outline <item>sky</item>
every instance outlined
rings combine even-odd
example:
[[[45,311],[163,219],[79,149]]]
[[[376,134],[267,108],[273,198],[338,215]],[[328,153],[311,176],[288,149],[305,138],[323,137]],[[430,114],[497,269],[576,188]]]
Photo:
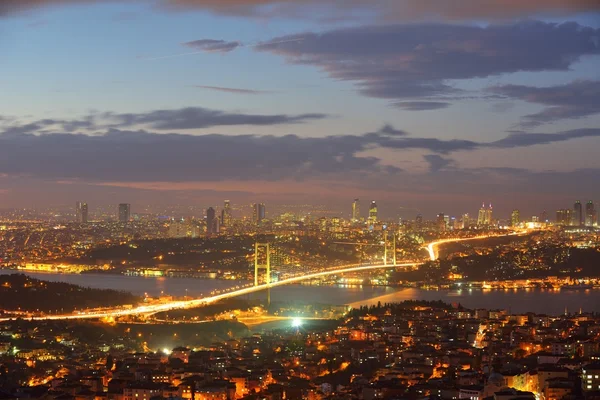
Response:
[[[322,204],[349,213],[352,199],[376,200],[383,216],[411,218],[420,213],[429,218],[440,212],[453,215],[476,211],[482,202],[491,203],[501,217],[517,207],[525,216],[572,206],[575,200],[600,200],[600,0],[585,0],[311,0],[1,0],[0,11],[0,208],[20,207],[71,206],[77,201],[87,201],[91,206],[130,202],[133,208],[168,204],[220,205],[225,198],[235,203]]]

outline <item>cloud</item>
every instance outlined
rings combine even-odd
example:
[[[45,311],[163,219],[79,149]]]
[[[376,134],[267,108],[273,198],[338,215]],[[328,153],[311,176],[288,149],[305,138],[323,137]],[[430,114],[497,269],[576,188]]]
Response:
[[[366,178],[375,174],[392,175],[402,172],[397,166],[384,164],[377,156],[365,155],[365,151],[380,148],[395,150],[419,149],[434,153],[423,156],[434,173],[448,168],[454,161],[441,155],[462,151],[470,151],[480,149],[502,149],[533,146],[589,137],[600,137],[600,129],[583,129],[552,133],[534,133],[515,132],[496,142],[479,142],[458,139],[446,140],[435,138],[411,137],[405,132],[386,124],[377,131],[363,134],[319,137],[239,135],[212,134],[204,135],[192,135],[177,133],[155,133],[144,130],[135,131],[111,128],[103,132],[95,131],[91,134],[61,133],[55,130],[66,122],[59,120],[42,120],[20,126],[14,123],[0,134],[0,174],[31,176],[40,178],[135,182],[154,181],[164,182],[246,180],[316,179],[334,175],[353,179]],[[172,116],[161,112],[153,112],[145,114],[126,114],[120,125],[146,124],[163,129],[173,126],[183,129],[200,126],[196,119],[185,114]]]
[[[435,110],[445,108],[451,105],[447,102],[427,101],[406,101],[404,102],[397,102],[393,104],[396,107],[407,110],[412,111],[418,111]]]
[[[487,147],[496,148],[507,148],[526,147],[536,145],[561,142],[575,139],[593,137],[600,137],[600,128],[585,128],[583,129],[576,129],[552,134],[544,133],[532,133],[518,132],[512,133],[507,137],[497,141],[486,144]]]
[[[405,106],[416,108],[427,106],[423,100],[434,100],[438,96],[457,96],[462,92],[451,85],[452,81],[480,78],[523,71],[565,71],[583,55],[600,54],[598,40],[600,30],[581,26],[576,23],[555,24],[536,21],[529,21],[510,25],[491,25],[486,27],[432,24],[422,24],[354,27],[328,31],[321,33],[308,33],[274,38],[272,42],[257,46],[257,50],[280,55],[290,63],[315,66],[334,79],[353,82],[364,95],[387,99],[410,100]],[[303,41],[289,41],[302,36]]]
[[[200,85],[196,85],[195,87],[203,89],[236,94],[252,94],[250,95],[262,94],[273,93],[272,91],[260,90],[247,89],[239,88],[235,88],[216,86]]]
[[[429,172],[437,172],[454,163],[454,160],[447,158],[441,156],[436,154],[429,154],[422,156],[429,165]]]
[[[229,42],[222,40],[204,39],[200,39],[202,40],[197,40],[183,43],[184,46],[190,47],[195,49],[204,51],[209,52],[214,52],[225,53],[234,50],[239,47],[242,43],[235,41]]]
[[[522,122],[523,127],[532,127],[565,119],[570,119],[581,118],[600,113],[600,81],[579,80],[566,84],[548,87],[535,87],[520,85],[506,85],[493,87],[488,89],[489,91],[509,97],[522,100],[527,102],[549,106],[540,112],[524,116]]]
[[[386,124],[383,126],[377,131],[366,135],[373,135],[380,136],[378,135],[386,136],[390,136],[397,137],[402,136],[406,136],[409,134],[405,131],[396,129],[390,124]]]
[[[186,11],[195,9],[206,10],[221,14],[257,17],[270,17],[279,16],[295,18],[315,18],[315,16],[337,19],[356,18],[357,14],[372,15],[378,20],[410,22],[427,20],[503,20],[542,15],[549,16],[572,15],[577,13],[598,11],[600,6],[596,0],[534,0],[520,1],[492,0],[462,0],[458,3],[440,0],[273,0],[160,0],[156,3],[165,9]],[[93,4],[95,0],[1,0],[0,5],[0,15],[23,11],[49,5],[84,4]]]
[[[58,179],[79,179],[97,181],[168,181],[172,182],[191,181],[248,180],[274,180],[291,178],[300,179],[336,173],[342,174],[368,171],[386,173],[386,169],[380,166],[378,158],[355,155],[373,141],[359,136],[332,136],[321,138],[302,138],[292,135],[281,136],[225,135],[212,134],[199,136],[180,134],[157,134],[144,131],[128,131],[112,129],[103,134],[91,135],[55,133],[43,134],[0,135],[0,173]]]
[[[275,114],[255,114],[233,113],[199,107],[189,107],[184,109],[166,110],[157,110],[145,113],[105,113],[100,116],[108,126],[115,128],[126,128],[139,125],[143,125],[153,129],[162,130],[177,130],[198,129],[219,126],[250,125],[260,126],[299,123],[326,118],[326,114],[312,113],[297,115]]]

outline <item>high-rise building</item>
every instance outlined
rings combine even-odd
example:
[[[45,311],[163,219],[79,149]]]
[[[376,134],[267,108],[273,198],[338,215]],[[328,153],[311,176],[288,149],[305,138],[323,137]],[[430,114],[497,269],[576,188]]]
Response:
[[[87,223],[88,221],[88,204],[85,202],[77,202],[76,205],[76,221],[79,223]]]
[[[446,229],[446,217],[444,213],[439,213],[441,214],[437,214],[436,224],[439,231],[445,231]]]
[[[560,209],[556,211],[556,223],[559,225],[572,225],[573,221],[573,211],[570,209]]]
[[[253,205],[253,219],[254,223],[259,224],[265,219],[266,213],[265,208],[265,204],[263,203],[257,203]]]
[[[369,213],[368,222],[371,224],[373,224],[377,222],[378,216],[378,210],[376,202],[373,200],[370,205],[369,209]]]
[[[356,222],[360,221],[360,203],[358,198],[355,198],[352,204],[352,222]]]
[[[118,214],[119,222],[125,223],[130,221],[131,213],[131,209],[130,204],[126,203],[120,203],[118,207]]]
[[[591,200],[586,203],[585,220],[585,225],[589,227],[594,226],[596,222],[596,212],[594,203]]]
[[[560,209],[556,211],[556,224],[559,225],[568,225],[570,222],[570,220],[567,220],[566,217],[566,211],[568,211],[564,209]]]
[[[582,206],[581,201],[577,200],[574,205],[573,210],[573,220],[572,225],[575,226],[581,226],[583,223],[583,217]]]
[[[417,231],[421,231],[423,227],[423,218],[421,214],[418,214],[415,219],[415,227]]]
[[[480,226],[490,226],[492,223],[492,206],[490,203],[489,207],[486,207],[484,202],[482,206],[479,211],[477,225]]]
[[[222,210],[221,217],[221,222],[224,226],[229,227],[231,227],[232,223],[232,218],[230,201],[229,200],[225,200],[224,202],[224,206]]]
[[[462,229],[467,229],[470,227],[471,223],[470,215],[467,213],[466,213],[462,215],[461,221],[461,225]]]
[[[540,216],[540,222],[545,224],[549,222],[548,214],[546,210],[543,210]]]
[[[511,214],[511,226],[514,227],[518,227],[520,224],[520,212],[518,209],[514,209]]]
[[[219,221],[217,217],[216,219],[216,212],[214,208],[213,207],[209,207],[206,212],[206,232],[208,236],[219,233]]]

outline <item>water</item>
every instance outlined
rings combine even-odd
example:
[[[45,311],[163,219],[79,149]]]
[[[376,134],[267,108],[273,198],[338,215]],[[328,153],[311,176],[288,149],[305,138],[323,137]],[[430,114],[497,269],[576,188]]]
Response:
[[[290,285],[273,288],[271,292],[271,301],[335,304],[348,304],[355,306],[376,304],[378,302],[398,302],[411,299],[426,300],[440,300],[450,303],[459,303],[468,308],[508,309],[516,313],[529,311],[556,315],[564,312],[565,307],[570,311],[600,312],[600,289],[576,290],[571,291],[535,290],[486,291],[476,290],[443,290],[437,291],[408,288],[344,286],[323,286]],[[34,273],[28,272],[29,276],[43,280],[65,282],[95,288],[122,290],[131,292],[137,295],[157,296],[162,293],[171,295],[196,297],[207,294],[214,290],[220,290],[248,283],[232,281],[177,278],[160,278],[125,276],[118,275]],[[250,298],[265,298],[265,292],[255,294]],[[15,273],[15,271],[0,270],[0,275]]]

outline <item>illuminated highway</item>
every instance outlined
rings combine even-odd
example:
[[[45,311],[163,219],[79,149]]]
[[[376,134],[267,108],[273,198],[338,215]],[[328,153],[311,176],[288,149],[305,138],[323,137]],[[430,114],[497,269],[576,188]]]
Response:
[[[332,275],[365,271],[384,268],[412,267],[424,264],[420,262],[406,262],[397,264],[351,265],[343,266],[333,269],[289,278],[268,284],[262,284],[229,291],[212,296],[189,300],[178,300],[166,303],[139,306],[131,308],[117,308],[98,311],[85,311],[59,315],[27,316],[27,319],[40,320],[65,320],[88,319],[106,319],[134,315],[146,315],[179,309],[190,309],[216,302],[221,300],[257,292],[270,288],[291,284]],[[433,242],[424,247],[428,252],[431,260],[437,260],[436,250],[439,245],[447,243],[488,238],[493,236],[486,235],[467,238],[444,239]],[[523,234],[523,233],[514,232],[503,236]],[[1,322],[11,318],[0,318]]]
[[[144,305],[127,309],[119,308],[96,312],[83,312],[70,314],[58,315],[32,316],[31,319],[36,320],[64,320],[87,319],[97,319],[112,318],[131,315],[151,314],[179,309],[185,309],[194,308],[219,301],[225,299],[258,292],[266,289],[332,275],[370,270],[383,268],[406,267],[410,267],[420,265],[420,263],[411,262],[394,265],[385,265],[381,264],[364,266],[356,265],[346,266],[334,269],[290,278],[268,284],[263,284],[248,287],[212,296],[197,299],[174,301],[166,303],[153,305]],[[8,320],[10,318],[2,318],[0,321]]]
[[[528,233],[528,231],[520,231],[518,232],[512,232],[507,234],[501,235],[482,235],[473,237],[463,238],[457,238],[443,239],[429,243],[428,245],[424,247],[428,252],[431,261],[435,261],[440,257],[437,251],[437,247],[442,244],[458,242],[465,241],[476,240],[489,238],[510,236],[519,235],[523,235]]]

